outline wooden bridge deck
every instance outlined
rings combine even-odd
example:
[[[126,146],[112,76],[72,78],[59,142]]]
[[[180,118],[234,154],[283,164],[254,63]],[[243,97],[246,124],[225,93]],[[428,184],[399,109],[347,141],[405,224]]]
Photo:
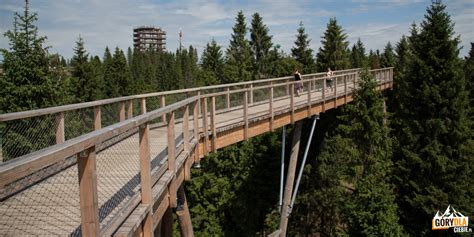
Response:
[[[0,204],[0,235],[5,236],[36,235],[81,235],[81,214],[79,201],[78,170],[78,165],[72,165],[67,168],[4,200]],[[101,230],[107,229],[117,216],[123,215],[123,209],[132,203],[134,195],[140,192],[140,159],[138,146],[139,142],[139,136],[137,130],[130,132],[127,137],[97,152],[97,176],[99,219]],[[167,127],[160,123],[150,128],[150,148],[152,176],[158,172],[163,166],[167,166]],[[244,120],[244,109],[242,105],[216,112],[215,122],[217,133],[224,133],[236,127],[241,131]],[[248,112],[249,126],[258,121],[254,118],[263,117],[268,117],[270,112],[268,99],[248,104]],[[273,110],[275,115],[284,114],[291,117],[290,96],[277,98],[273,103]],[[308,105],[308,94],[307,87],[302,95],[294,97],[295,110]],[[337,88],[337,96],[332,92],[328,91],[325,98],[329,104],[336,98],[345,95],[344,84],[339,84]],[[311,91],[311,104],[321,103],[323,95],[320,89]],[[178,121],[174,125],[175,139],[182,142],[182,123]],[[218,148],[243,140],[243,136],[230,142],[220,141]],[[199,119],[199,129],[201,136],[203,131],[202,119]],[[348,86],[346,95],[351,95],[353,87]],[[189,123],[189,130],[194,131],[193,123]],[[199,149],[202,157],[203,144],[201,144]],[[259,134],[257,131],[249,135],[252,136]],[[211,122],[208,118],[209,129],[211,129]],[[292,121],[288,119],[283,123],[287,124]],[[347,102],[352,101],[351,97],[346,98]],[[191,115],[190,120],[195,119]]]

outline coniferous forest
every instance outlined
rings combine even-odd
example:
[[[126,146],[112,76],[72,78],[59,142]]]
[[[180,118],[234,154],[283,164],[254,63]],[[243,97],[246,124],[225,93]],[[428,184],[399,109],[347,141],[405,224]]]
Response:
[[[296,26],[294,45],[290,52],[282,51],[258,12],[246,17],[241,10],[237,13],[227,49],[210,39],[200,57],[194,46],[174,51],[136,50],[104,47],[104,55],[90,55],[87,50],[87,40],[78,36],[74,48],[74,56],[68,60],[58,54],[50,54],[43,35],[36,25],[39,16],[26,5],[23,12],[14,14],[12,28],[4,34],[10,46],[1,50],[3,72],[0,76],[0,114],[137,94],[287,76],[297,67],[303,74],[353,68],[373,69],[387,67],[395,67],[393,91],[375,91],[376,81],[367,71],[361,74],[360,86],[352,103],[320,114],[295,205],[290,216],[288,236],[371,236],[455,236],[451,231],[431,231],[431,221],[436,211],[444,209],[450,204],[467,216],[474,218],[474,157],[472,97],[472,84],[474,80],[474,42],[466,57],[460,57],[460,38],[454,30],[455,23],[441,1],[436,0],[427,6],[423,21],[413,24],[408,35],[402,37],[396,42],[388,42],[383,50],[367,51],[361,39],[351,46],[347,34],[336,18],[329,19],[325,31],[321,33],[321,48],[310,49],[311,40],[305,30],[304,21]],[[192,170],[192,178],[185,186],[196,236],[266,236],[278,228],[280,217],[278,209],[280,171],[281,129],[225,148],[202,159],[201,168]],[[301,147],[306,146],[311,121],[304,121]],[[291,147],[292,127],[286,130],[286,147]],[[291,156],[288,148],[286,157]]]

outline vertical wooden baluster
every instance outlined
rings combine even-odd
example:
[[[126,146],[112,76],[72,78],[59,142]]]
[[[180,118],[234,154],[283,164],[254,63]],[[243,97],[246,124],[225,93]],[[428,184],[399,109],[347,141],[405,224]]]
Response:
[[[348,75],[344,76],[344,104],[347,104],[347,92],[348,94],[347,89],[347,80],[348,76],[346,76]]]
[[[162,108],[166,106],[166,99],[165,95],[161,95],[163,96],[160,96],[160,108]],[[165,125],[166,123],[166,115],[163,115],[162,117],[162,121]]]
[[[323,100],[322,107],[322,112],[325,112],[326,96],[326,78],[323,78],[322,82],[323,86],[322,93],[322,102]]]
[[[79,155],[77,160],[78,164],[79,188],[80,203],[81,221],[81,228],[83,236],[99,236],[100,227],[99,222],[98,195],[97,186],[96,159],[95,146],[77,154]]]
[[[186,105],[184,108],[183,121],[183,125],[182,123],[183,129],[183,137],[184,141],[183,142],[183,146],[184,152],[189,152],[190,143],[189,140],[189,105]]]
[[[201,102],[202,121],[203,127],[203,136],[204,134],[203,141],[203,154],[204,156],[208,155],[209,150],[208,149],[208,142],[209,138],[208,127],[208,122],[207,103],[207,99],[208,98],[204,97]]]
[[[307,114],[308,112],[307,116],[310,117],[311,115],[311,81],[309,81],[308,84],[307,99],[307,104],[308,102],[307,109]]]
[[[243,111],[244,129],[244,140],[248,140],[248,91],[245,91],[243,95]]]
[[[352,95],[354,95],[356,89],[357,77],[358,73],[355,73],[353,76],[353,84]]]
[[[173,111],[168,114],[167,128],[168,162],[168,170],[172,171],[173,173],[173,177],[171,182],[169,186],[169,195],[170,193],[169,199],[170,207],[176,207],[176,193],[177,189],[176,184],[176,176],[175,155],[175,143],[174,122],[175,112]]]
[[[230,107],[230,87],[226,87],[226,93],[227,91],[226,96],[226,108],[229,109]]]
[[[211,151],[215,152],[217,150],[216,143],[217,139],[216,126],[216,120],[215,101],[215,96],[212,96],[211,98],[210,113],[211,131],[212,135],[211,146]]]
[[[95,106],[94,109],[94,130],[98,130],[101,129],[101,107],[99,106]]]
[[[65,140],[65,130],[64,132],[65,127],[64,116],[64,112],[61,112],[56,114],[56,121],[55,125],[56,137],[56,144],[59,144],[64,142]]]
[[[146,105],[146,98],[141,98],[140,102],[141,114],[145,114],[147,112]]]
[[[250,84],[250,91],[249,89],[250,96],[249,94],[250,98],[250,103],[252,106],[253,102],[253,84]]]
[[[270,123],[270,130],[273,131],[274,129],[274,119],[273,102],[273,95],[274,91],[273,84],[271,81],[270,85],[271,85],[270,89],[269,98],[269,105]]]
[[[141,196],[141,203],[143,204],[152,205],[153,200],[152,196],[151,185],[151,162],[150,158],[149,135],[149,124],[142,124],[139,128],[139,146],[140,168]],[[150,211],[145,215],[143,222],[143,236],[153,236],[153,223],[152,212]]]
[[[334,108],[337,108],[337,97],[338,99],[337,94],[338,79],[337,75],[334,79]]]
[[[193,126],[194,138],[197,140],[198,144],[200,140],[199,133],[199,103],[200,99],[199,98],[194,102],[193,111]],[[199,152],[199,148],[200,147],[196,146],[195,153],[195,157],[194,162],[196,162],[197,164],[201,161],[199,159],[200,155]]]
[[[188,153],[189,155],[187,156],[190,156],[190,144],[189,125],[189,105],[186,105],[184,108],[183,121],[182,125],[183,133],[183,149],[184,153]],[[185,180],[189,180],[190,178],[190,167],[188,164],[187,159],[191,159],[189,158],[188,157],[184,163]]]
[[[291,114],[290,121],[291,119],[291,124],[294,124],[294,83],[291,83],[290,88],[290,104]]]
[[[121,122],[125,120],[125,102],[119,102],[119,121]]]
[[[128,102],[128,106],[127,110],[128,108],[127,118],[130,119],[133,117],[133,100],[131,100]]]

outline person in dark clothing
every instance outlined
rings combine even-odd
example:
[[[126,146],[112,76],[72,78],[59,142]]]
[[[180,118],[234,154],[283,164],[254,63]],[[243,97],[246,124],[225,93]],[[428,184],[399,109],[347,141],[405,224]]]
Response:
[[[300,95],[303,91],[302,77],[299,71],[297,70],[299,69],[295,69],[294,74],[295,81],[297,81],[297,83],[295,83],[295,88],[297,96],[301,96]]]

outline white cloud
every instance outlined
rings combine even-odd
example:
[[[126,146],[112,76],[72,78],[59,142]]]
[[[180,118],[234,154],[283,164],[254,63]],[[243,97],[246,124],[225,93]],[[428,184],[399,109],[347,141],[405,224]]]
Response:
[[[72,57],[75,42],[80,34],[84,38],[86,47],[90,54],[102,56],[105,46],[112,48],[117,46],[124,49],[132,45],[132,28],[142,25],[153,25],[161,27],[167,32],[167,49],[173,51],[178,47],[178,30],[183,29],[185,46],[192,44],[201,53],[205,45],[213,38],[224,48],[228,45],[237,12],[242,9],[246,17],[247,26],[250,26],[252,14],[259,12],[273,37],[273,42],[280,45],[285,52],[290,53],[296,37],[299,22],[302,20],[311,41],[311,48],[316,51],[320,45],[321,36],[325,30],[328,19],[335,16],[339,19],[346,19],[342,25],[352,43],[360,37],[368,49],[382,49],[388,41],[395,43],[402,34],[407,34],[412,21],[420,22],[423,13],[419,12],[415,15],[405,16],[406,19],[393,19],[389,21],[367,18],[362,23],[352,24],[351,19],[355,18],[353,11],[365,11],[371,14],[376,10],[382,12],[418,4],[422,0],[358,1],[348,2],[346,8],[327,8],[335,2],[327,0],[315,3],[309,0],[294,1],[290,0],[233,1],[221,2],[217,0],[201,1],[157,2],[157,0],[117,0],[113,1],[99,0],[72,0],[54,1],[42,0],[40,1],[31,1],[31,9],[39,13],[38,23],[40,34],[48,36],[47,44],[53,46],[52,51],[58,52],[66,57]],[[466,48],[474,37],[472,28],[474,6],[471,1],[465,0],[448,1],[448,11],[456,23],[455,30],[459,34]],[[23,2],[18,0],[1,0],[0,11],[0,30],[2,34],[11,27],[13,11],[21,11]],[[0,47],[7,47],[7,41],[0,35]],[[461,52],[467,52],[467,48]]]

